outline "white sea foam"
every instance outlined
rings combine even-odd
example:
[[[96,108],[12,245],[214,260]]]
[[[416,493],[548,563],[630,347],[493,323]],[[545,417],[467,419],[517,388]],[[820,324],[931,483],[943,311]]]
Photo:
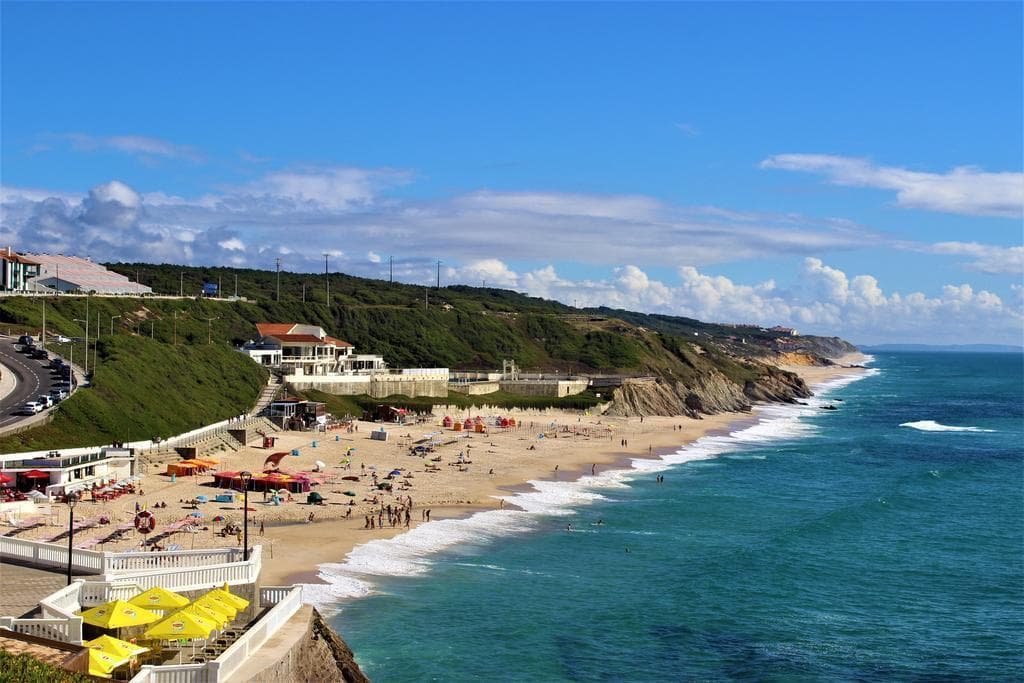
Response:
[[[706,461],[749,445],[803,437],[815,432],[816,427],[802,419],[821,414],[821,406],[827,403],[823,395],[862,378],[877,374],[878,370],[870,369],[864,372],[839,377],[814,387],[816,395],[802,404],[771,404],[754,407],[758,422],[725,435],[702,437],[674,452],[655,458],[633,459],[628,470],[606,470],[572,481],[530,481],[531,490],[504,496],[505,501],[517,509],[483,511],[461,519],[436,520],[389,539],[379,539],[357,546],[340,562],[319,565],[319,577],[327,584],[312,584],[304,586],[304,599],[324,610],[336,609],[342,601],[363,597],[378,590],[376,585],[382,577],[422,575],[432,569],[432,558],[443,552],[486,545],[501,537],[524,534],[546,525],[545,518],[572,515],[579,508],[610,499],[600,493],[626,487],[630,480],[684,463]],[[498,571],[497,566],[485,565]]]
[[[969,426],[954,426],[944,425],[931,420],[918,421],[902,423],[898,426],[913,428],[921,431],[936,432],[994,432],[995,430]]]

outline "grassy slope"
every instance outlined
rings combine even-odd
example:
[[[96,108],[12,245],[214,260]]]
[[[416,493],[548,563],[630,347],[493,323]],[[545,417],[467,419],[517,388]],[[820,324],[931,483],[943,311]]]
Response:
[[[98,679],[87,675],[70,672],[35,659],[25,654],[13,654],[0,649],[0,683],[90,683]]]
[[[251,406],[265,381],[265,370],[225,345],[167,345],[148,339],[123,334],[100,339],[98,354],[99,362],[93,374],[93,386],[79,390],[73,397],[60,404],[52,423],[0,439],[0,453],[102,444],[117,441],[145,440],[157,436],[167,437],[236,415]]]

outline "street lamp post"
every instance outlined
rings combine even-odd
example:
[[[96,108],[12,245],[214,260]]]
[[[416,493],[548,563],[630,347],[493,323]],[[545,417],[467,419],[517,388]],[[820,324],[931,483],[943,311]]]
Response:
[[[248,471],[242,471],[239,475],[243,484],[243,561],[247,562],[249,557],[248,534],[248,507],[247,502],[248,486],[253,474]]]
[[[69,510],[69,524],[68,547],[67,578],[67,585],[70,585],[72,581],[72,567],[73,537],[74,530],[73,521],[73,513],[75,505],[77,502],[77,497],[73,492],[66,494],[66,500]]]
[[[84,371],[87,376],[88,374],[88,353],[89,347],[88,345],[89,341],[88,337],[89,333],[89,320],[88,315],[85,320],[79,319],[72,319],[76,322],[81,322],[85,324],[85,352]]]
[[[205,318],[208,323],[208,345],[212,343],[212,321],[220,319],[220,316]]]
[[[113,323],[115,319],[121,318],[124,316],[122,315],[113,315],[111,316],[110,325],[110,333],[112,337],[114,333]]]

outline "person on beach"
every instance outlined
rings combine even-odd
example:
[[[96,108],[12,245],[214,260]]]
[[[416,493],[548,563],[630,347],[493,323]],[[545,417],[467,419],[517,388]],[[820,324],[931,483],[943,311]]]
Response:
[[[259,536],[264,536],[265,532],[265,526],[263,521],[261,520],[259,528]]]
[[[592,474],[593,476],[596,472],[596,463],[594,464],[592,464]]]
[[[426,510],[426,515],[425,517],[428,522],[430,521],[431,510],[429,509]]]

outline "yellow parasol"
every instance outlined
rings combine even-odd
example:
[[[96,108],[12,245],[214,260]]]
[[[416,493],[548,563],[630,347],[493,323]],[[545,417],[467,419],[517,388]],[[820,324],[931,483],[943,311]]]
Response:
[[[89,675],[105,678],[111,678],[111,672],[116,668],[130,661],[131,657],[116,657],[102,650],[94,649],[89,649]]]
[[[208,594],[196,600],[193,604],[201,605],[208,608],[223,614],[233,620],[237,615],[238,609],[215,595]]]
[[[149,651],[149,648],[141,646],[107,635],[103,635],[83,644],[89,648],[105,652],[115,658],[128,657],[133,657],[139,654]]]
[[[160,619],[159,615],[140,607],[131,604],[122,600],[118,600],[79,612],[85,623],[107,629],[111,629],[149,624]]]
[[[144,633],[143,637],[149,639],[169,640],[186,639],[208,638],[211,632],[217,628],[216,623],[195,613],[181,610],[153,626]]]
[[[179,594],[161,587],[154,587],[132,598],[128,602],[131,604],[149,609],[170,610],[179,609],[189,604],[189,599]]]
[[[243,610],[249,605],[249,601],[237,595],[231,593],[227,588],[227,583],[222,589],[213,589],[202,597],[213,596],[225,602],[239,610]]]
[[[232,619],[226,613],[218,611],[213,608],[201,603],[194,603],[182,611],[194,614],[215,624],[217,629],[221,629]]]

